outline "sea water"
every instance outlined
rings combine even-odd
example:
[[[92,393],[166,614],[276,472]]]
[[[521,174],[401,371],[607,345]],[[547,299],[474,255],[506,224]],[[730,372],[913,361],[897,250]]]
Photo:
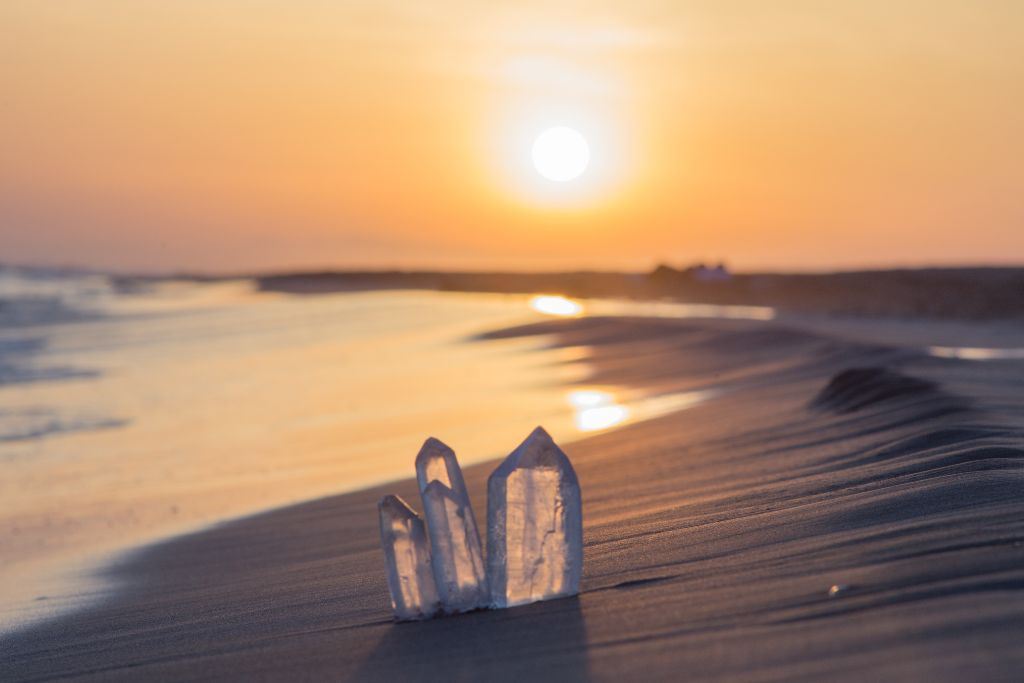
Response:
[[[541,320],[528,296],[407,291],[348,293],[301,296],[260,292],[252,280],[188,281],[129,281],[104,275],[0,268],[0,631],[100,598],[111,589],[94,570],[121,552],[167,536],[269,508],[412,476],[415,454],[426,437],[435,435],[454,447],[463,465],[504,456],[540,423],[560,441],[689,405],[696,396],[643,397],[616,388],[587,386],[587,349],[552,347],[544,336],[474,342],[481,332]]]

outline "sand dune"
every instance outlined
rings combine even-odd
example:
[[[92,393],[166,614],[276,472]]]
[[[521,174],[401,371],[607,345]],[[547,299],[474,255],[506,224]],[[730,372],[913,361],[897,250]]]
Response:
[[[10,637],[0,644],[1,680],[516,680],[739,680],[1019,680],[1024,654],[1024,440],[1020,426],[1024,362],[935,359],[912,349],[845,341],[772,323],[591,318],[539,324],[487,336],[547,334],[557,345],[593,347],[594,382],[644,387],[663,392],[716,389],[715,398],[687,410],[566,445],[584,489],[585,565],[583,592],[578,598],[412,624],[392,624],[377,539],[375,501],[384,491],[415,498],[413,481],[276,510],[141,550],[110,571],[124,588],[113,601]],[[487,465],[468,468],[466,480],[482,518]]]

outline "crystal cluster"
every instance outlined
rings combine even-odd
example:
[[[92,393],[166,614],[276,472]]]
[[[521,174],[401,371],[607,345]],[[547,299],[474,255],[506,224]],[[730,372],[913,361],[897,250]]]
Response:
[[[427,439],[416,458],[416,470],[426,523],[397,496],[387,496],[379,502],[382,542],[396,620],[425,619],[442,612],[450,614],[482,608],[501,608],[578,594],[582,568],[582,516],[579,484],[570,461],[545,430],[539,427],[492,472],[488,482],[487,562],[485,566],[477,525],[461,470],[453,450],[437,439]]]

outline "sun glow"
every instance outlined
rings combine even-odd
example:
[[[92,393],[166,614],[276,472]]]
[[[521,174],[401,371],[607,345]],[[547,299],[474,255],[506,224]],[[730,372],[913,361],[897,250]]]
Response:
[[[564,182],[572,180],[583,174],[590,162],[590,149],[586,140],[577,130],[562,126],[546,129],[536,139],[532,147],[532,157],[536,170],[547,179],[558,182]]]
[[[636,175],[635,155],[640,147],[634,133],[627,134],[628,113],[580,97],[574,102],[552,96],[501,102],[487,126],[481,129],[480,148],[490,150],[496,189],[502,198],[528,210],[540,209],[565,218],[576,212],[591,212],[610,208],[629,196]],[[590,221],[587,229],[600,229]]]

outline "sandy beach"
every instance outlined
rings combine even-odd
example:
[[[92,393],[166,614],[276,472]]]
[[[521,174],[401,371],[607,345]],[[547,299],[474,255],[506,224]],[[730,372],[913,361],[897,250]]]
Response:
[[[1024,2],[464,2],[0,2],[0,634],[0,683],[59,681],[491,683],[639,682],[1024,682],[1024,88]]]
[[[385,492],[416,500],[414,480],[278,509],[140,549],[107,571],[118,591],[94,607],[12,634],[0,642],[0,679],[5,681],[80,680],[453,680],[465,681],[780,680],[1017,680],[1024,664],[1024,458],[1021,418],[1024,361],[938,358],[910,346],[893,347],[797,329],[778,322],[595,318],[556,320],[493,332],[476,341],[546,334],[554,346],[590,346],[594,381],[662,393],[709,391],[708,399],[687,409],[565,445],[584,490],[585,571],[580,597],[405,625],[392,623],[379,546],[375,502]],[[493,462],[465,470],[478,518],[485,516],[485,481]]]

